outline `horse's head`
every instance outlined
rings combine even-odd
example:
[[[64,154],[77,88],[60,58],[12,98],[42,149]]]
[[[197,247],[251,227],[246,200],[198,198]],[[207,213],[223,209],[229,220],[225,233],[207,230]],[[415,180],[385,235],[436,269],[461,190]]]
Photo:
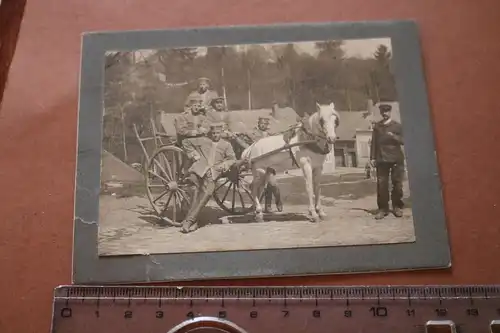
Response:
[[[317,112],[318,116],[319,130],[322,135],[324,135],[328,142],[328,143],[333,144],[336,140],[337,137],[336,130],[340,123],[339,113],[335,110],[335,106],[333,102],[329,104],[322,104],[316,103]]]

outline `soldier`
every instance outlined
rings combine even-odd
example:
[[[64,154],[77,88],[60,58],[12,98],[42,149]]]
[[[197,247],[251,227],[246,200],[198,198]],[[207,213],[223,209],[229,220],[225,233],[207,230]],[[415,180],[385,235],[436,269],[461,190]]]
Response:
[[[185,219],[182,224],[181,232],[186,233],[194,231],[198,228],[197,219],[198,215],[211,198],[215,189],[215,181],[221,173],[228,171],[231,167],[240,165],[244,162],[237,160],[231,144],[225,140],[221,140],[221,136],[223,128],[223,123],[212,123],[207,137],[201,138],[198,142],[200,147],[199,153],[194,162],[188,171],[188,182],[191,183],[191,204]]]
[[[220,112],[225,112],[226,110],[224,98],[221,96],[220,96],[213,98],[211,101],[211,106],[213,111]]]
[[[375,217],[377,219],[382,219],[389,214],[389,196],[391,197],[393,209],[393,214],[397,217],[402,217],[402,208],[405,206],[402,200],[403,194],[403,188],[402,184],[405,170],[404,161],[402,125],[391,118],[392,107],[388,104],[381,104],[379,107],[380,113],[383,119],[375,124],[372,132],[371,149],[371,162],[372,166],[376,167],[377,187],[377,197],[378,211]],[[389,175],[392,183],[392,190],[390,196],[389,193]]]
[[[265,206],[264,211],[269,212],[273,209],[271,208],[272,202],[272,197],[274,194],[276,207],[279,212],[283,212],[283,205],[281,199],[279,187],[278,188],[276,177],[276,171],[272,168],[267,168],[266,172],[268,176],[268,184],[265,190]],[[270,124],[270,117],[259,117],[257,126],[249,135],[253,142],[265,137],[273,135],[269,130]]]
[[[219,97],[218,96],[217,92],[209,89],[210,87],[210,79],[202,77],[198,79],[198,89],[190,93],[186,99],[185,104],[185,108],[184,106],[185,111],[189,111],[192,99],[197,101],[201,100],[202,107],[203,107],[208,111],[211,107],[211,103],[212,99]]]
[[[229,129],[229,112],[226,111],[224,99],[223,97],[216,97],[211,100],[210,106],[210,110],[207,113],[208,118],[212,121],[217,122],[223,122],[224,124],[224,131],[228,131]]]
[[[209,130],[210,120],[206,115],[201,105],[202,103],[201,99],[194,98],[190,100],[190,107],[188,111],[181,114],[174,120],[174,125],[176,130],[177,140],[179,144],[184,150],[190,159],[194,159],[197,156],[196,149],[198,138],[205,136]]]

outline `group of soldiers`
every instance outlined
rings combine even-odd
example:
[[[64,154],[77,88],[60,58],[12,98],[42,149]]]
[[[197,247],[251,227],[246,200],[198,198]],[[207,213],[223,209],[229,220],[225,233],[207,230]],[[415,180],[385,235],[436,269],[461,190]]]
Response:
[[[239,167],[248,162],[237,158],[235,148],[240,151],[259,139],[274,134],[269,131],[270,123],[270,118],[260,117],[257,126],[249,133],[245,133],[251,142],[245,141],[230,130],[229,112],[227,112],[224,98],[218,95],[216,91],[210,89],[210,80],[206,78],[198,78],[198,89],[189,94],[184,105],[184,110],[175,120],[175,126],[178,143],[186,153],[191,163],[188,172],[187,180],[189,183],[191,202],[185,218],[182,223],[181,232],[186,233],[194,231],[198,228],[197,217],[214,193],[216,186],[216,181],[219,176],[234,167]],[[374,218],[381,219],[389,214],[389,200],[392,200],[392,212],[397,217],[401,217],[404,205],[402,200],[403,192],[404,161],[402,128],[401,124],[392,119],[391,115],[392,107],[383,103],[380,107],[380,113],[383,119],[375,124],[372,135],[370,167],[376,169],[378,214]],[[265,212],[270,212],[274,195],[277,210],[282,212],[283,206],[279,189],[275,178],[276,173],[271,167],[267,170],[269,182],[265,191]],[[389,178],[393,189],[389,192]]]
[[[236,159],[235,146],[242,150],[251,144],[230,131],[230,125],[229,114],[226,109],[224,98],[218,95],[216,91],[210,89],[210,80],[206,78],[198,78],[198,89],[189,94],[184,105],[184,111],[175,120],[175,126],[178,143],[182,148],[191,162],[188,171],[187,183],[189,183],[191,202],[184,219],[180,231],[184,233],[195,231],[198,227],[197,218],[204,206],[208,203],[216,188],[215,183],[219,176],[234,167],[240,167],[248,161]],[[282,211],[283,207],[278,186],[277,187],[274,170],[269,169],[270,179],[265,195],[266,204],[265,208],[268,213],[271,209],[272,197],[274,195],[278,211]],[[253,131],[246,133],[252,142],[271,134],[269,130],[270,118],[261,117]]]

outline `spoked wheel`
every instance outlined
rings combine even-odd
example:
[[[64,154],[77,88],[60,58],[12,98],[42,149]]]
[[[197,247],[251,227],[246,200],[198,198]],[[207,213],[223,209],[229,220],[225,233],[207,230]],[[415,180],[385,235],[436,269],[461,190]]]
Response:
[[[253,204],[251,196],[251,189],[250,187],[252,179],[251,173],[233,168],[226,174],[220,176],[216,181],[216,185],[213,197],[216,203],[225,211],[232,215],[244,215],[253,211]],[[262,202],[263,194],[260,199]]]
[[[158,149],[154,152],[147,164],[146,187],[148,199],[159,218],[171,225],[176,227],[180,226],[189,206],[190,197],[189,196],[188,185],[183,182],[186,172],[188,160],[187,156],[180,148],[173,146],[166,146]]]

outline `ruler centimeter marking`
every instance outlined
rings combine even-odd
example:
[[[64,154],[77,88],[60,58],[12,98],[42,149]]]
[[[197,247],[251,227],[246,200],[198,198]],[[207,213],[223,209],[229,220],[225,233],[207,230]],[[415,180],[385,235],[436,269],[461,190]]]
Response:
[[[326,332],[343,331],[362,332],[447,333],[500,333],[500,286],[385,286],[321,287],[137,287],[122,287],[62,286],[55,289],[54,300],[52,333],[98,332],[104,329],[108,332],[132,333],[138,331],[180,333],[196,332],[261,333],[282,331],[293,332]]]

